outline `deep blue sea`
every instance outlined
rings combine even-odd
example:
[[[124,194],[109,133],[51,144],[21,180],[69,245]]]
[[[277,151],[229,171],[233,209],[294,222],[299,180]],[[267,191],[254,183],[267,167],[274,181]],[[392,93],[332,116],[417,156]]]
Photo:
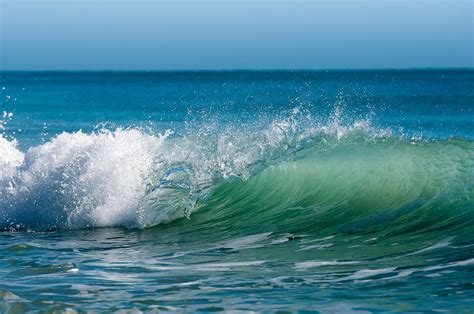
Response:
[[[474,313],[474,70],[359,71],[88,72],[0,72],[0,313],[43,312],[193,312],[197,311],[363,313],[441,312]]]

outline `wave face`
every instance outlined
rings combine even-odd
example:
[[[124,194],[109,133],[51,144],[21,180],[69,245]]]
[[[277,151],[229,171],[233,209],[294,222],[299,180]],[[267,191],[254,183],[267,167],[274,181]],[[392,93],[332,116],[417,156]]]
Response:
[[[353,136],[339,140],[329,148],[323,149],[319,144],[305,150],[301,158],[269,167],[246,182],[222,183],[209,201],[208,209],[213,211],[212,220],[217,211],[224,216],[233,216],[246,222],[246,228],[308,232],[320,229],[351,233],[362,232],[367,233],[376,230],[392,233],[414,230],[418,231],[438,229],[455,230],[471,226],[474,207],[473,168],[474,164],[473,143],[460,140],[451,140],[427,143],[388,138],[371,140]],[[224,218],[226,224],[233,219]]]

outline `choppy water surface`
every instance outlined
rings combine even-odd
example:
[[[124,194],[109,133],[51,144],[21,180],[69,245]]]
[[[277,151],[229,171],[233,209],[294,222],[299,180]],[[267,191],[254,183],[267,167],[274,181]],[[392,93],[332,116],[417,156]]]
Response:
[[[336,312],[395,312],[424,311],[473,312],[474,306],[474,113],[474,71],[391,71],[329,72],[43,73],[1,73],[2,118],[0,144],[0,309],[4,312],[59,310],[95,311],[130,310],[212,311],[227,310],[262,311],[274,310]]]

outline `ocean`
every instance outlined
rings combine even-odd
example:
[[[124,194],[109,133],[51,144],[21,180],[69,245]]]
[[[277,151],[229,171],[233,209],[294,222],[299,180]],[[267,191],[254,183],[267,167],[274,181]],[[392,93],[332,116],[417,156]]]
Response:
[[[360,313],[439,312],[470,313],[474,312],[474,70],[264,71],[95,72],[0,72],[0,298],[0,313],[40,312],[196,312],[200,311]]]

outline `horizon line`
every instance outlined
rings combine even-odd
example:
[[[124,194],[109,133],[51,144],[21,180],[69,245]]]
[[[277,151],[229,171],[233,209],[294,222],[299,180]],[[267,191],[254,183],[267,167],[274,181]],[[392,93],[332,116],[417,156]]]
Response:
[[[450,71],[470,71],[474,70],[474,66],[470,67],[407,67],[393,68],[389,67],[385,68],[333,68],[273,68],[263,69],[253,68],[205,69],[207,68],[199,69],[8,69],[4,70],[0,69],[0,73],[174,73],[178,72],[187,73],[196,72],[194,73],[205,72],[338,72],[377,71],[437,71],[441,70]]]

